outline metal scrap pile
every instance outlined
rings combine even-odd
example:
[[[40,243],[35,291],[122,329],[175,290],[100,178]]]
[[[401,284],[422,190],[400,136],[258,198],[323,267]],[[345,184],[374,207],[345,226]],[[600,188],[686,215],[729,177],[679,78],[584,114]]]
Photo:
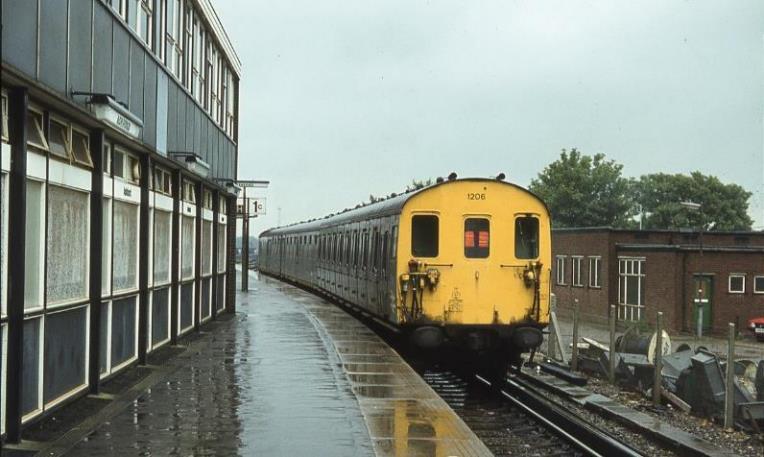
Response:
[[[701,346],[694,350],[688,345],[682,344],[675,353],[670,353],[671,346],[668,336],[664,332],[663,341],[661,380],[663,398],[677,408],[696,415],[716,419],[723,418],[725,391],[725,374],[727,363]],[[655,376],[655,335],[631,335],[627,333],[616,340],[615,373],[616,382],[650,395]],[[734,361],[735,378],[734,385],[735,420],[740,427],[757,430],[764,425],[764,360],[757,363],[749,360]],[[606,378],[609,376],[610,358],[609,347],[589,338],[581,338],[578,344],[578,369]]]

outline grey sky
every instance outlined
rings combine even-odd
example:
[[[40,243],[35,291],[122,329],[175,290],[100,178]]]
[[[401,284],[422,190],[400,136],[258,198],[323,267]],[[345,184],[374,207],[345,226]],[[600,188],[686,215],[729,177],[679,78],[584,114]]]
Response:
[[[504,170],[510,180],[524,186],[564,148],[576,147],[589,154],[600,152],[624,164],[625,175],[634,176],[650,172],[687,172],[696,170],[717,175],[725,182],[737,182],[755,193],[750,211],[757,225],[764,225],[764,116],[764,1],[412,1],[312,1],[216,0],[216,7],[244,65],[240,97],[239,177],[272,180],[267,194],[269,214],[251,225],[255,233],[276,224],[280,206],[282,224],[325,215],[375,196],[401,190],[414,178],[436,177],[456,170],[460,176],[489,176]]]

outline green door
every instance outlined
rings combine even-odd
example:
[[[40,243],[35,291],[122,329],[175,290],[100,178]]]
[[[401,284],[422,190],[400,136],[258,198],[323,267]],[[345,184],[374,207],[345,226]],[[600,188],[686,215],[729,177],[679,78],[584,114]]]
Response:
[[[702,308],[702,326],[703,330],[709,330],[711,326],[713,287],[713,276],[694,276],[694,289],[692,292],[692,322],[690,327],[693,331],[697,331],[700,311]]]

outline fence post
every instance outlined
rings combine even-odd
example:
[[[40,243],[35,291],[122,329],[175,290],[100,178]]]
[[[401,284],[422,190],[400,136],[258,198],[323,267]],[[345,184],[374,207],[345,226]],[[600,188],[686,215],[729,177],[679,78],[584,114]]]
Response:
[[[663,313],[658,311],[656,319],[656,342],[654,358],[654,372],[653,395],[653,402],[654,406],[658,406],[661,404],[662,376],[662,348],[663,344],[662,339],[662,335],[663,331],[662,326],[662,321]]]
[[[551,319],[556,310],[554,300],[550,300],[550,321],[548,326],[547,353],[548,358],[555,360],[556,358],[556,333],[557,329],[555,327],[556,319]]]
[[[574,299],[573,320],[573,343],[572,350],[571,367],[572,371],[577,371],[578,359],[578,337],[579,315],[579,303],[578,299]]]
[[[734,375],[735,363],[734,359],[735,353],[735,339],[736,327],[734,323],[729,323],[728,349],[725,390],[725,402],[724,429],[734,429],[734,393],[735,389],[734,382]]]
[[[609,366],[608,375],[610,383],[615,383],[615,351],[616,353],[615,347],[616,311],[615,305],[610,305],[609,328]]]

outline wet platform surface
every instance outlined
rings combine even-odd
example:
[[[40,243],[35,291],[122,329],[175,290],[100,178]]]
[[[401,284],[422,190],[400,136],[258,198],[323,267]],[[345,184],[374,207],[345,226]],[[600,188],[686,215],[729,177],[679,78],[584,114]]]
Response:
[[[250,293],[237,292],[237,316],[217,323],[175,362],[179,368],[141,394],[138,398],[78,442],[66,455],[185,455],[348,456],[452,456],[491,455],[487,448],[406,363],[373,332],[339,308],[318,297],[276,280],[252,275]]]

